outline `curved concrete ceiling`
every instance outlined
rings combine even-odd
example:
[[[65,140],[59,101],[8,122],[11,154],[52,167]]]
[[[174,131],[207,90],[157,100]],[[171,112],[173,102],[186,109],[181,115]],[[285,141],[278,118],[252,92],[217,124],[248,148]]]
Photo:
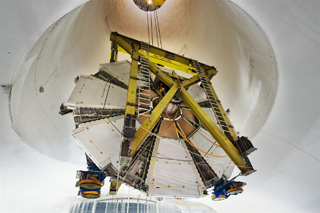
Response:
[[[266,123],[262,129],[254,138],[254,144],[260,150],[250,157],[258,172],[242,180],[248,183],[243,194],[219,203],[208,200],[202,202],[211,203],[218,212],[320,212],[319,200],[320,195],[318,191],[320,184],[317,178],[320,174],[320,151],[319,134],[320,130],[319,95],[320,86],[318,82],[320,78],[318,71],[320,67],[319,58],[320,39],[319,26],[320,19],[319,12],[319,1],[311,0],[302,2],[289,0],[275,1],[234,0],[238,4],[251,14],[267,33],[276,54],[279,70],[279,84],[278,91],[274,106]],[[82,162],[77,165],[72,165],[60,162],[37,153],[25,146],[12,130],[7,103],[7,96],[1,93],[1,118],[3,126],[1,132],[1,212],[56,212],[67,211],[69,202],[77,191],[69,187],[73,184],[73,171],[69,170],[80,168],[84,158],[68,158],[69,161]],[[39,1],[35,0],[23,1],[0,0],[1,18],[1,84],[9,86],[16,81],[11,81],[15,68],[32,41],[55,20],[78,5],[80,1]],[[64,188],[63,193],[56,186],[52,187],[48,182],[57,182]],[[81,151],[76,146],[68,148],[81,155]],[[12,185],[16,186],[18,190],[13,190]],[[33,187],[40,183],[42,187]],[[33,203],[36,198],[40,203]],[[54,174],[65,174],[61,177]],[[21,188],[24,192],[16,192]],[[56,108],[51,110],[56,114]],[[112,8],[117,11],[121,8]],[[15,203],[20,200],[19,206]],[[38,197],[43,193],[47,195]],[[23,76],[20,72],[17,76]]]
[[[127,36],[147,41],[148,37],[146,17],[147,13],[137,8],[132,1],[119,1],[113,2],[100,0],[89,2],[67,14],[49,27],[38,40],[20,64],[12,91],[11,108],[14,128],[23,139],[27,143],[38,151],[51,157],[66,161],[79,153],[74,151],[73,139],[70,133],[74,127],[72,117],[62,117],[57,112],[61,103],[66,102],[74,86],[73,79],[78,75],[96,73],[99,64],[108,62],[111,44],[108,37],[112,31],[116,31]],[[242,135],[251,137],[255,135],[265,122],[273,104],[277,87],[277,71],[276,64],[270,43],[261,28],[244,12],[231,2],[209,1],[168,1],[158,10],[163,48],[176,53],[182,50],[184,55],[210,65],[216,66],[220,72],[212,81],[225,108],[231,110],[231,119],[236,130]]]

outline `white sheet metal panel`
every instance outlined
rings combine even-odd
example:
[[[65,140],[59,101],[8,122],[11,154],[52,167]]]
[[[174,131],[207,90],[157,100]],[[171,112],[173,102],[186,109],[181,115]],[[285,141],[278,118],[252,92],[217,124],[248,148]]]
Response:
[[[188,93],[198,102],[206,101],[208,100],[204,91],[198,84],[192,86],[188,89]],[[216,119],[214,115],[213,110],[210,108],[202,108],[212,120],[216,123]]]
[[[162,138],[159,140],[157,140],[155,148],[151,162],[151,167],[148,172],[147,183],[149,186],[149,196],[185,197],[199,197],[201,194],[200,189],[201,187],[191,165],[191,162],[187,155],[185,150],[180,140],[171,139],[167,138]]]
[[[231,175],[233,171],[235,166],[234,164],[223,150],[223,149],[210,143],[206,138],[208,138],[210,141],[215,142],[214,138],[205,130],[201,127],[193,136],[188,139],[196,146],[200,149],[213,155],[222,156],[226,156],[222,158],[209,156],[202,153],[201,154],[205,158],[208,163],[218,176],[219,177],[220,177],[224,174],[228,179]]]
[[[217,123],[217,121],[213,111],[211,108],[202,108],[211,119],[216,123]]]
[[[99,79],[92,76],[87,76],[81,75],[78,80],[74,89],[67,102],[67,106],[70,108],[74,109],[76,107],[86,107],[103,108],[107,93],[107,90],[109,86],[109,83]]]
[[[108,118],[113,127],[120,133],[118,134],[122,134],[122,133],[124,122],[124,116],[115,116],[117,117],[112,117]],[[140,123],[136,121],[136,129],[138,129],[141,125]]]
[[[71,109],[75,109],[77,107],[100,108],[120,109],[124,109],[126,101],[127,95],[127,90],[92,76],[87,76],[81,75],[74,89],[67,102],[67,107]]]
[[[199,102],[207,100],[206,95],[203,89],[198,85],[200,83],[193,85],[189,87],[188,92],[197,102]]]
[[[100,67],[101,69],[109,74],[123,83],[127,85],[128,85],[129,80],[130,76],[130,72],[131,64],[129,61],[125,60],[125,61],[114,62],[112,63],[100,64]]]
[[[113,109],[125,109],[126,105],[127,95],[127,90],[113,84],[110,84],[110,85],[107,92],[107,96],[104,108]]]
[[[77,140],[82,149],[89,155],[94,162],[101,170],[111,163],[117,168],[117,162],[119,158],[120,147],[121,143],[121,135],[109,119],[105,119],[97,121],[81,124],[78,129],[73,130],[73,135]],[[121,120],[123,124],[123,120],[122,118],[119,122],[119,124]]]

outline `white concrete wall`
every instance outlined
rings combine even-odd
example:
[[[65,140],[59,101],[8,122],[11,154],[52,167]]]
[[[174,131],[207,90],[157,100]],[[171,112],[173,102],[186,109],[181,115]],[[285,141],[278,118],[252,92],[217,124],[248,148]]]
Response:
[[[49,27],[22,61],[12,91],[11,108],[14,128],[23,139],[27,143],[40,152],[55,158],[68,161],[77,159],[72,136],[70,132],[74,128],[71,116],[62,117],[58,113],[60,104],[66,101],[74,86],[73,79],[80,74],[91,74],[97,72],[99,63],[106,63],[109,58],[110,43],[109,36],[111,31],[117,31],[122,34],[139,39],[147,40],[146,13],[137,8],[132,1],[101,1],[93,0],[71,12]],[[246,136],[254,136],[264,123],[269,113],[273,103],[277,86],[277,72],[274,58],[271,47],[264,33],[254,21],[245,13],[232,3],[219,1],[169,1],[158,11],[161,29],[163,48],[176,52],[186,47],[184,52],[186,56],[217,67],[220,71],[213,81],[215,87],[224,107],[231,110],[231,119],[237,131]],[[43,94],[39,90],[40,86],[44,88]]]
[[[223,202],[213,203],[209,198],[202,201],[211,205],[219,212],[261,212],[265,213],[274,212],[286,212],[295,213],[320,211],[319,196],[320,156],[319,137],[320,127],[319,78],[319,57],[320,41],[319,24],[320,20],[319,11],[320,6],[318,0],[283,0],[279,1],[261,0],[233,0],[253,16],[267,33],[276,54],[279,68],[279,85],[274,107],[266,124],[253,140],[258,149],[251,157],[253,163],[258,172],[242,179],[248,183],[243,194],[229,199]],[[84,161],[81,150],[76,155],[82,155],[72,159],[79,164],[74,165],[41,155],[28,147],[12,129],[8,107],[8,95],[1,95],[1,134],[1,199],[0,204],[1,212],[68,212],[70,201],[77,191],[73,186],[74,182],[74,170],[83,169]],[[22,1],[8,0],[1,0],[0,5],[1,27],[0,84],[10,84],[20,58],[24,61],[23,55],[32,48],[31,42],[38,38],[51,23],[71,9],[77,6],[80,1],[64,0],[26,0]],[[64,182],[63,189],[46,183],[54,181]],[[183,53],[180,49],[184,46],[184,42],[180,42],[174,50]],[[112,9],[121,13],[118,17],[123,17],[121,7],[117,6]],[[130,22],[132,31],[136,27],[135,22]],[[41,183],[41,187],[34,188],[35,183]],[[169,48],[175,43],[171,43],[164,48]],[[178,16],[178,10],[171,12]],[[167,42],[172,37],[167,34]],[[77,153],[76,145],[72,150]],[[110,29],[114,29],[114,25],[110,24]],[[138,37],[138,33],[130,36]],[[213,64],[220,68],[217,64],[218,60]],[[119,1],[111,2],[118,5]],[[170,24],[175,20],[169,20]],[[125,33],[119,29],[119,33]],[[34,63],[34,59],[28,63]],[[188,45],[187,51],[191,50]],[[59,175],[62,172],[65,176]]]

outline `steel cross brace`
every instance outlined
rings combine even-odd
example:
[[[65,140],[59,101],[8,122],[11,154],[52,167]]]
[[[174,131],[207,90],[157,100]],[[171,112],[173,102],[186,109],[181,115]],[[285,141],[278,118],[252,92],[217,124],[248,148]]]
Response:
[[[248,168],[248,167],[245,161],[236,148],[232,143],[222,132],[219,128],[199,105],[192,97],[187,91],[186,88],[198,82],[199,82],[199,77],[195,76],[188,80],[183,81],[179,88],[178,83],[174,81],[171,77],[157,67],[157,65],[150,61],[150,70],[155,76],[169,87],[171,88],[155,109],[152,112],[152,116],[151,120],[147,119],[142,123],[141,127],[137,130],[134,136],[134,140],[132,142],[132,150],[131,155],[133,155],[148,134],[152,129],[158,120],[163,111],[172,98],[175,94],[178,89],[181,90],[180,95],[184,102],[191,110],[194,114],[205,127],[212,136],[219,144],[224,151],[235,164],[239,169],[243,175],[251,174],[252,168]],[[115,42],[128,53],[132,55],[132,44],[136,43],[137,41],[131,39],[120,35],[116,33],[112,33],[110,39]],[[209,73],[205,72],[207,78]]]

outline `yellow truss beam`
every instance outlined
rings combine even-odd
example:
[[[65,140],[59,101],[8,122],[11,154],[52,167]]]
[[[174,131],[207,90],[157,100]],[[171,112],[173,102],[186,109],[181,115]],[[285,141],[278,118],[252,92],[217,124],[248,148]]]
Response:
[[[204,126],[212,136],[219,144],[221,147],[234,163],[239,169],[243,175],[250,171],[249,170],[244,160],[237,149],[236,148],[224,134],[223,134],[219,128],[199,105],[192,97],[187,91],[184,87],[183,89],[182,87],[180,95],[184,103],[191,109],[193,113],[199,120]]]
[[[225,121],[229,127],[228,127],[231,133],[231,135],[230,135],[233,139],[235,142],[238,138],[238,136],[233,128],[231,123],[221,103],[222,102],[217,102],[218,106],[219,107],[223,117],[224,117]],[[209,86],[211,91],[214,96],[214,97],[216,100],[220,100],[217,95],[212,85],[210,84]],[[206,78],[208,79],[207,75]],[[229,136],[229,133],[228,134]]]
[[[194,68],[193,64],[192,66],[191,59],[162,49],[151,45],[149,45],[149,55],[150,61],[156,64],[158,64],[177,70],[194,75],[197,75],[196,68]],[[131,54],[131,48],[127,47],[134,43],[139,44],[140,44],[140,41],[133,39],[117,33],[118,32],[112,32],[110,38],[110,40],[115,42],[119,45],[118,50],[124,53]],[[216,75],[218,71],[217,71],[215,67],[200,63],[202,64],[200,65],[204,67],[204,71],[206,72],[210,71],[211,72],[211,76]],[[127,44],[124,46],[119,44],[119,42],[123,43],[124,42]]]
[[[187,88],[199,82],[200,80],[198,74],[197,76],[193,76],[193,77],[189,79],[183,80],[182,86],[185,88]],[[218,71],[212,69],[208,71],[207,72],[209,78],[215,75],[217,72]]]
[[[130,104],[126,104],[125,115],[130,114],[135,115],[136,95],[137,85],[138,69],[139,51],[139,47],[136,43],[134,46],[134,48],[132,53],[132,57],[131,66],[130,75],[128,87],[127,99],[127,103],[129,103]]]
[[[194,114],[204,126],[207,130],[219,144],[221,147],[235,164],[239,169],[244,176],[249,170],[244,160],[237,149],[236,148],[230,141],[221,131],[219,128],[206,113],[192,97],[187,91],[184,87],[183,89],[182,87],[180,95],[186,105],[191,109]]]
[[[163,65],[161,66],[172,68],[172,69],[181,71],[195,76],[198,75],[193,66],[191,66],[172,60],[167,58],[150,52],[149,54],[149,58],[150,62],[154,62],[152,63]],[[124,49],[120,47],[118,50],[120,52],[128,54]],[[146,53],[144,52],[142,52],[143,55],[147,58],[148,58]]]
[[[172,85],[172,86],[165,96],[164,96],[156,107],[152,110],[151,119],[145,119],[140,128],[136,131],[134,140],[132,142],[132,157],[136,151],[148,134],[151,132],[155,125],[158,121],[161,115],[171,100],[174,96],[178,89],[178,87],[177,83],[176,83]]]
[[[245,161],[236,148],[227,137],[223,134],[219,128],[199,105],[186,90],[186,88],[198,82],[199,82],[199,77],[195,76],[190,79],[183,81],[181,86],[176,82],[166,73],[159,69],[155,63],[150,62],[150,71],[171,89],[168,92],[152,112],[150,120],[146,119],[135,134],[135,138],[132,143],[132,156],[148,134],[152,129],[165,109],[167,105],[174,96],[177,90],[181,89],[180,95],[184,102],[188,106],[203,125],[219,144],[221,147],[239,169],[244,176],[252,172],[247,166]],[[141,43],[136,40],[129,38],[113,32],[110,37],[110,40],[116,42],[123,50],[129,54],[133,53],[131,45]],[[150,46],[149,51],[158,55],[165,57],[167,53],[174,60],[189,66],[190,59],[166,51],[152,46]],[[201,64],[207,79],[209,79],[217,73],[216,68]],[[223,114],[227,117],[221,104],[220,104]],[[217,99],[217,96],[211,85],[211,88]],[[226,121],[230,122],[229,119]]]

